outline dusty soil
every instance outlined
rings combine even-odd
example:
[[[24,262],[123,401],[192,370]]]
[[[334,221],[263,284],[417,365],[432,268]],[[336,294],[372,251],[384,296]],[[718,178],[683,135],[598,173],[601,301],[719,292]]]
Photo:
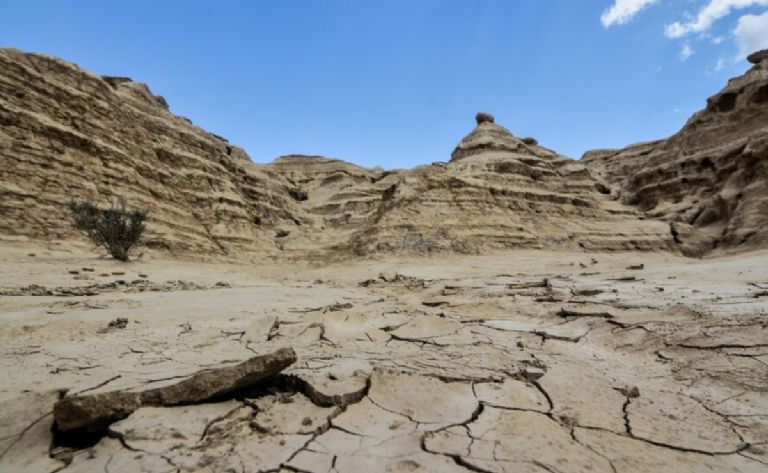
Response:
[[[145,84],[121,77],[98,76],[57,58],[0,48],[0,436],[0,472],[444,472],[768,472],[768,329],[767,171],[768,52],[750,57],[754,67],[729,83],[672,138],[616,150],[596,150],[578,163],[512,133],[482,112],[449,161],[403,170],[368,169],[319,156],[285,156],[267,165],[254,165],[243,150],[175,115]],[[73,196],[107,203],[119,196],[152,215],[141,260],[127,264],[100,257],[78,243],[64,208]]]
[[[126,264],[98,258],[81,247],[56,247],[5,241],[0,246],[0,377],[0,472],[49,471],[243,472],[272,471],[336,472],[385,471],[563,472],[768,471],[768,251],[711,259],[690,259],[675,255],[626,253],[594,254],[526,250],[483,256],[451,256],[429,259],[385,259],[322,267],[295,265],[223,265],[155,259]],[[171,407],[144,407],[109,425],[66,431],[54,429],[53,405],[64,395],[120,392],[169,382],[218,364],[239,362],[291,346],[299,359],[280,374],[258,384],[212,400]]]

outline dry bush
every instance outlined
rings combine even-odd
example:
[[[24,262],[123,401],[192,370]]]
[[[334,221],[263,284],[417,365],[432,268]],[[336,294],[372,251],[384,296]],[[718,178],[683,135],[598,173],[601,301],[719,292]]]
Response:
[[[145,229],[148,216],[146,211],[135,209],[128,209],[123,200],[119,199],[108,208],[100,208],[88,200],[77,201],[73,199],[69,204],[69,208],[73,221],[74,227],[88,237],[91,242],[98,246],[104,247],[116,260],[128,261],[128,253],[132,247],[138,244]]]

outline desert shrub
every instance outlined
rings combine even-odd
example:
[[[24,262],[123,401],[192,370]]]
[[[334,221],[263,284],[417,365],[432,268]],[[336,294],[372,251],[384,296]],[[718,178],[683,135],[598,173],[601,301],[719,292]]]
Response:
[[[127,209],[124,200],[119,199],[108,208],[100,208],[88,200],[77,201],[73,199],[69,204],[69,208],[73,221],[73,226],[87,237],[93,244],[103,247],[116,259],[127,262],[129,249],[139,243],[142,234],[146,227],[145,222],[148,216],[146,211],[135,209]]]

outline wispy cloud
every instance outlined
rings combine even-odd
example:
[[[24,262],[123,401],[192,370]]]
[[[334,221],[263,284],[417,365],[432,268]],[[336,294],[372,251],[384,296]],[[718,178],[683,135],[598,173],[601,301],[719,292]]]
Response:
[[[717,72],[719,72],[723,70],[725,66],[725,59],[721,58],[717,60],[717,62],[714,69]]]
[[[680,38],[689,34],[705,32],[718,20],[728,15],[734,10],[742,9],[754,6],[768,6],[768,0],[709,0],[707,4],[688,22],[675,22],[666,26],[665,31],[666,36],[673,38]]]
[[[684,44],[679,54],[679,58],[681,61],[685,61],[691,57],[694,53],[694,51],[690,44],[686,43],[687,44]]]
[[[740,18],[737,26],[734,31],[739,47],[739,59],[742,59],[752,52],[764,49],[768,49],[768,11],[760,15],[745,15]]]
[[[658,2],[658,0],[615,0],[615,2],[611,7],[604,11],[601,17],[602,24],[607,28],[616,25],[623,25],[630,21],[640,12],[651,5]]]

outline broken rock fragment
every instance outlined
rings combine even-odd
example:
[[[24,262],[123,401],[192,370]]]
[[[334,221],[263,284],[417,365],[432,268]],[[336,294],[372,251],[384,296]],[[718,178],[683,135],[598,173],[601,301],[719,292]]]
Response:
[[[125,417],[141,407],[150,406],[172,406],[197,402],[216,397],[250,386],[278,373],[296,361],[296,355],[292,348],[284,348],[271,353],[254,357],[238,364],[210,368],[202,370],[180,380],[174,379],[170,382],[164,381],[139,385],[118,391],[100,392],[85,395],[67,396],[54,406],[54,416],[59,429],[66,430],[95,425],[102,425]]]

